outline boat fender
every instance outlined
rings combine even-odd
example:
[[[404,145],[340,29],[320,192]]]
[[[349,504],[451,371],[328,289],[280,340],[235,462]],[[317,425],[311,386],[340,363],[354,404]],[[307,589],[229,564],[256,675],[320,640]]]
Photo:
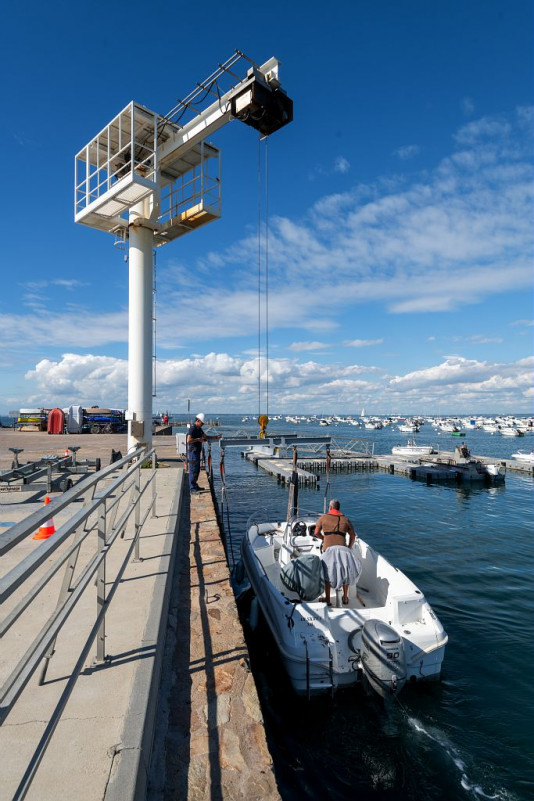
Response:
[[[362,629],[362,625],[350,631],[348,638],[348,645],[350,650],[354,653],[359,656],[360,654],[360,648],[356,647],[355,640],[360,636]]]
[[[249,619],[249,624],[253,632],[257,628],[259,619],[259,610],[257,598],[253,598],[250,608]]]
[[[233,573],[235,581],[240,584],[244,581],[245,575],[244,561],[240,560],[235,564]]]

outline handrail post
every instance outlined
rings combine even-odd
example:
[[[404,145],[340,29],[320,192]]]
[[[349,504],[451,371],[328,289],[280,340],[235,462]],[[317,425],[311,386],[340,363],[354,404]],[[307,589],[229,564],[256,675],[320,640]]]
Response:
[[[62,605],[66,597],[72,590],[72,582],[74,573],[81,546],[81,542],[68,558],[63,579],[62,584],[57,603],[56,608]],[[44,658],[38,683],[41,687],[45,681],[48,667],[51,659],[55,652],[56,637],[54,638]],[[82,526],[78,528],[75,537],[75,542],[82,541],[85,530]]]
[[[106,599],[106,558],[105,556],[98,568],[97,575],[97,618],[105,605]],[[106,500],[101,505],[98,520],[98,552],[102,552],[106,547]],[[105,659],[105,615],[103,615],[101,624],[98,630],[97,637],[97,650],[96,661],[102,663]]]
[[[156,466],[157,468],[156,452],[154,451],[152,455],[152,510],[151,514],[152,518],[157,517],[156,508],[157,491],[156,490]]]
[[[135,540],[134,555],[133,561],[136,562],[140,561],[140,546],[139,542],[140,524],[140,504],[141,500],[140,495],[141,471],[141,467],[143,463],[143,459],[141,457],[137,462],[137,468],[135,474],[134,484],[132,496],[133,503],[135,507],[134,512],[134,536]]]
[[[212,461],[211,446],[211,442],[208,441],[207,447],[208,449],[208,456],[207,460],[206,469],[208,480],[209,485],[213,487],[213,472]]]

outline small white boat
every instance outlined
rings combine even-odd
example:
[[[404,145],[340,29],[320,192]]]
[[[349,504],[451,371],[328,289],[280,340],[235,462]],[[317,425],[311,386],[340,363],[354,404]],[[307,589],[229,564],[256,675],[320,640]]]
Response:
[[[415,439],[408,439],[406,446],[397,445],[392,448],[392,454],[407,457],[416,457],[435,454],[436,452],[432,445],[418,445]]]
[[[522,431],[515,427],[507,426],[502,426],[500,430],[501,435],[509,437],[518,437],[524,435]]]
[[[534,464],[534,451],[530,451],[530,453],[525,452],[518,450],[517,452],[512,454],[511,457],[516,460],[525,462],[530,464]]]
[[[406,682],[438,680],[448,638],[439,620],[422,593],[410,579],[378,553],[366,542],[360,539],[353,546],[362,567],[357,583],[349,588],[349,604],[343,605],[340,590],[332,594],[333,605],[329,607],[320,597],[323,588],[315,581],[298,583],[294,576],[322,577],[321,540],[313,535],[319,514],[298,513],[286,522],[270,521],[254,516],[250,519],[242,543],[242,561],[260,608],[276,642],[290,681],[297,694],[310,696],[365,682],[384,697],[399,692]]]
[[[418,433],[419,431],[419,427],[417,424],[413,423],[403,423],[405,424],[398,425],[398,429],[400,432],[409,433]]]

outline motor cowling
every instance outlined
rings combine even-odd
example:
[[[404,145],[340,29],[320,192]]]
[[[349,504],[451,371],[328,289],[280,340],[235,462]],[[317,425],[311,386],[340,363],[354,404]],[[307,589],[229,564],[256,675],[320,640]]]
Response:
[[[402,637],[390,626],[382,621],[372,619],[365,623],[362,632],[361,662],[363,671],[373,689],[383,697],[397,694],[406,683],[407,675],[405,651]]]

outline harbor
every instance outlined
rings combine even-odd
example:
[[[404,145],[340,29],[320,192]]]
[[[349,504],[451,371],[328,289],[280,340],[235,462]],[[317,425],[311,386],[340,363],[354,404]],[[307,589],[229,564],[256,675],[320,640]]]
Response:
[[[455,453],[451,451],[438,452],[433,456],[420,456],[415,459],[403,458],[386,455],[371,456],[362,453],[349,455],[324,457],[298,457],[296,470],[293,469],[291,457],[266,458],[263,453],[252,450],[242,452],[242,457],[251,462],[274,478],[279,483],[289,486],[295,474],[300,486],[317,487],[327,472],[334,474],[378,470],[411,478],[423,477],[428,481],[457,481],[457,476],[449,469],[456,464]],[[482,457],[472,456],[483,465],[499,463],[505,473],[509,471],[534,475],[534,465],[512,459],[499,459],[486,456]]]
[[[48,798],[52,787],[64,782],[65,798],[74,792],[74,763],[94,777],[91,786],[75,792],[90,801],[97,797],[115,799],[120,786],[123,797],[169,798],[174,797],[203,798],[216,786],[221,798],[286,796],[280,757],[272,739],[272,719],[265,703],[261,661],[255,654],[259,645],[245,628],[238,610],[231,575],[238,558],[239,533],[259,491],[283,506],[288,493],[285,479],[273,479],[257,460],[259,469],[236,448],[227,468],[231,526],[225,520],[221,532],[220,483],[217,473],[218,445],[212,445],[213,492],[208,491],[208,477],[202,472],[201,485],[206,489],[190,500],[183,481],[183,461],[177,453],[175,435],[156,439],[157,517],[147,516],[139,541],[140,561],[130,562],[107,613],[105,658],[101,666],[96,659],[97,643],[89,650],[67,704],[35,773],[27,798]],[[3,746],[8,757],[10,788],[22,780],[46,727],[45,718],[33,719],[37,704],[52,716],[77,662],[74,637],[60,636],[43,685],[39,685],[37,669],[2,726]],[[0,429],[0,468],[5,475],[12,472],[13,448],[24,445],[18,454],[19,463],[55,458],[61,462],[72,447],[79,462],[88,462],[86,473],[71,476],[73,488],[52,494],[51,510],[83,481],[111,468],[112,453],[126,454],[126,435],[76,436],[23,432]],[[395,440],[392,433],[379,432],[363,446],[359,457],[332,458],[329,467],[330,494],[340,495],[352,517],[352,492],[376,485],[379,505],[389,504],[388,495],[403,498],[401,506],[412,507],[414,491],[434,497],[424,485],[418,490],[412,481],[395,482],[394,476],[408,476],[411,463],[387,453],[377,454]],[[27,516],[39,516],[42,524],[49,515],[43,504],[46,487],[29,484],[18,491],[1,493],[3,541]],[[320,508],[327,478],[323,456],[301,456],[306,470],[320,480],[301,484],[305,504]],[[455,486],[450,496],[437,496],[438,502],[482,504],[484,496]],[[504,459],[491,454],[491,446],[504,442],[480,432],[477,442],[487,461]],[[75,609],[70,625],[86,630],[92,614],[89,603],[85,624]],[[42,546],[28,536],[24,541],[23,559]],[[19,647],[3,664],[4,676],[23,653]],[[68,521],[66,508],[53,517],[57,531]],[[114,546],[131,548],[135,528]],[[367,526],[360,507],[353,518],[358,529]],[[528,467],[524,471],[510,470],[510,475],[530,482]],[[14,550],[2,557],[9,575]],[[223,418],[222,431],[229,438],[231,421]],[[250,739],[255,742],[253,763],[247,757]],[[44,621],[30,619],[32,633]],[[114,570],[110,561],[107,580],[112,585]],[[439,449],[441,459],[454,452]],[[24,729],[22,742],[12,735]],[[427,575],[425,591],[433,584]],[[288,460],[284,460],[284,470],[292,468]],[[183,649],[185,632],[190,645]],[[69,753],[68,769],[62,755]],[[446,671],[452,657],[445,657]],[[70,504],[78,511],[79,500]],[[434,588],[434,599],[442,594]]]
[[[111,4],[8,4],[5,14],[4,211],[0,417],[0,801],[530,801],[534,798],[532,610],[534,606],[534,413],[532,336],[533,168],[532,3],[347,3],[325,8],[284,3],[154,7],[132,0],[127,9]]]

